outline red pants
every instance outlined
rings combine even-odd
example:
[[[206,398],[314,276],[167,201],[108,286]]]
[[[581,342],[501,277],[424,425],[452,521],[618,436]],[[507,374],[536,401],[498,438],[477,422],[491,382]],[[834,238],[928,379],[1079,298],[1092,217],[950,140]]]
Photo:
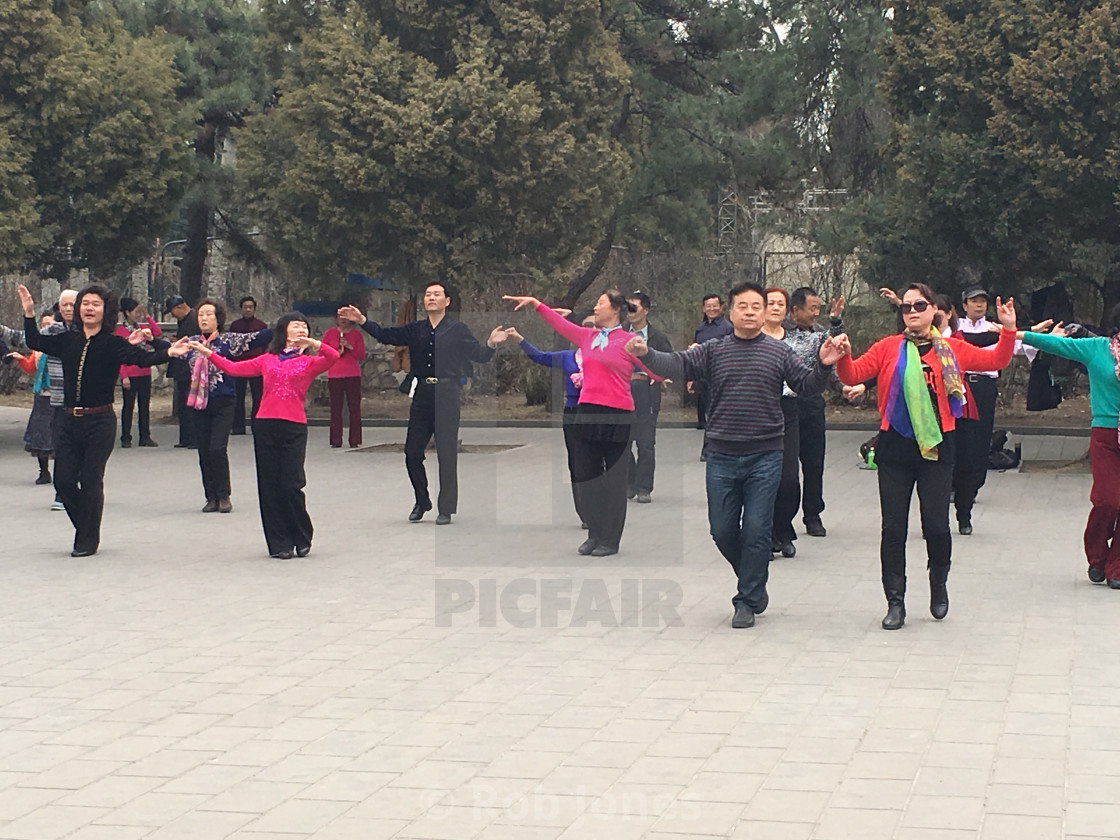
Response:
[[[361,376],[349,377],[328,378],[328,387],[330,403],[330,432],[329,437],[331,446],[342,446],[342,403],[345,396],[349,411],[349,444],[356,447],[362,443],[361,408]]]
[[[1116,539],[1117,525],[1120,518],[1120,446],[1116,429],[1094,427],[1091,431],[1090,454],[1093,483],[1090,496],[1091,508],[1084,534],[1084,547],[1090,567],[1103,568],[1107,579],[1120,579],[1120,540]]]

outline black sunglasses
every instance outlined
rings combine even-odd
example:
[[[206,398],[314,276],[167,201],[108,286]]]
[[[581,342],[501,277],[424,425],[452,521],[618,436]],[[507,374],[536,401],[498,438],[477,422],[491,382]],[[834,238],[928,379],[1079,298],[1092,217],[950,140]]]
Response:
[[[912,311],[921,313],[927,310],[932,305],[925,300],[921,300],[913,303],[902,303],[899,307],[902,314],[908,314]]]

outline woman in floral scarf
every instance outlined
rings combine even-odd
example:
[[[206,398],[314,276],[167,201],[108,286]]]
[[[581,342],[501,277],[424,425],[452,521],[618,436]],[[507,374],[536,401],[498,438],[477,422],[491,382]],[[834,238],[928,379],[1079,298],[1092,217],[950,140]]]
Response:
[[[899,307],[903,322],[903,333],[878,340],[860,358],[841,357],[836,371],[843,384],[854,385],[876,377],[881,421],[876,457],[882,519],[881,554],[882,580],[889,609],[881,624],[887,631],[901,628],[905,620],[906,561],[905,552],[910,503],[916,484],[923,532],[927,547],[931,615],[940,621],[948,612],[947,580],[951,555],[949,508],[955,452],[955,420],[963,415],[966,397],[961,370],[1000,370],[1011,361],[1017,333],[1013,300],[996,304],[1003,331],[997,344],[981,349],[954,338],[943,338],[932,327],[936,313],[936,295],[926,284],[914,283],[904,289]]]

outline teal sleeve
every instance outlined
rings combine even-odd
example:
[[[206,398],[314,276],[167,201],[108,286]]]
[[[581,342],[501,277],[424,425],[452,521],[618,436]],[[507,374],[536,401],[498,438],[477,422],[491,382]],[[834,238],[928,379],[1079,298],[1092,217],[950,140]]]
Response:
[[[1039,333],[1025,332],[1022,340],[1024,344],[1035,347],[1044,352],[1083,363],[1089,363],[1095,355],[1103,351],[1108,352],[1108,339],[1102,337],[1074,339]]]

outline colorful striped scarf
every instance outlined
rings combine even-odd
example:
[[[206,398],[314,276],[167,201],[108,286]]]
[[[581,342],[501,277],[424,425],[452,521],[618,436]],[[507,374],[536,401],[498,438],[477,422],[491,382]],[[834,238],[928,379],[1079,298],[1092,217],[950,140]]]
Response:
[[[937,333],[915,334],[907,330],[900,345],[898,358],[890,385],[885,411],[891,426],[902,435],[917,442],[923,458],[934,461],[938,459],[938,447],[943,439],[941,426],[922,371],[922,363],[917,344],[930,342],[940,367],[951,413],[956,418],[962,417],[965,400],[963,379],[957,362],[947,342]]]
[[[208,358],[202,352],[196,352],[192,366],[189,392],[186,402],[188,406],[200,411],[207,408],[209,394],[209,373],[210,363]],[[209,346],[209,340],[204,338],[203,343]]]

